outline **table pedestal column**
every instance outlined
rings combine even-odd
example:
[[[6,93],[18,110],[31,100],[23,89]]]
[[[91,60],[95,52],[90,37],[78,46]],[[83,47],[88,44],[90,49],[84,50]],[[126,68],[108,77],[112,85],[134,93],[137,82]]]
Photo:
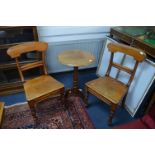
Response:
[[[78,67],[74,67],[73,76],[73,90],[74,94],[77,94],[78,92]]]
[[[83,92],[80,90],[79,91],[78,84],[78,67],[74,67],[73,74],[73,87],[72,88],[67,90],[66,93],[65,97],[68,97],[70,95],[77,96],[81,97],[85,102],[85,97]]]

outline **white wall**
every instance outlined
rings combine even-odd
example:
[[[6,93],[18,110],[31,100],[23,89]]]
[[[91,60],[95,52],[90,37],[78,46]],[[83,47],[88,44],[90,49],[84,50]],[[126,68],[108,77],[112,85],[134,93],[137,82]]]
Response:
[[[59,54],[65,50],[78,49],[84,50],[90,52],[96,56],[96,62],[89,66],[88,66],[84,68],[96,67],[98,63],[98,60],[99,56],[104,40],[105,36],[109,35],[110,27],[98,26],[100,27],[94,26],[96,27],[90,26],[85,26],[81,27],[77,26],[39,26],[41,27],[37,27],[39,38],[40,41],[44,41],[48,42],[48,49],[46,53],[46,59],[48,70],[49,73],[65,71],[72,70],[72,68],[70,67],[65,66],[59,63],[57,58]]]
[[[41,26],[37,27],[38,31],[38,33],[40,40],[45,40],[49,42],[55,42],[77,40],[89,39],[102,38],[106,35],[105,34],[109,33],[110,29],[110,27],[106,26],[72,26]]]

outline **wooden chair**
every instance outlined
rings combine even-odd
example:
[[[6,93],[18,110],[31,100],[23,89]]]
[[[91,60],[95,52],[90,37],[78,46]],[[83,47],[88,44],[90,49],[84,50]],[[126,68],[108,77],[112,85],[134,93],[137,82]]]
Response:
[[[130,85],[133,79],[139,62],[141,62],[145,59],[146,55],[145,53],[135,48],[121,44],[111,43],[108,44],[108,49],[111,53],[111,55],[109,65],[105,76],[104,77],[100,77],[97,79],[87,82],[85,85],[86,101],[88,98],[88,92],[92,94],[97,97],[104,102],[110,105],[111,107],[108,123],[110,125],[112,125],[112,119],[115,111],[118,105],[122,102],[122,104],[123,104],[128,91]],[[120,52],[130,56],[134,58],[135,59],[135,63],[133,69],[131,69],[127,67],[120,64],[114,62],[113,59],[114,56],[116,52]],[[130,76],[128,83],[126,84],[111,77],[110,76],[110,72],[112,67],[114,67],[118,69],[128,73]]]
[[[56,80],[52,77],[48,75],[47,76],[47,72],[45,64],[45,51],[47,50],[48,44],[44,42],[29,42],[27,43],[22,43],[18,45],[11,47],[8,49],[7,53],[11,58],[15,58],[17,66],[20,76],[21,80],[23,83],[23,85],[27,100],[33,116],[35,120],[36,118],[37,120],[35,108],[35,103],[37,103],[51,96],[57,95],[61,95],[61,99],[63,99],[64,93],[64,85]],[[33,51],[37,52],[41,52],[41,60],[36,61],[32,63],[24,64],[20,64],[19,58],[22,54],[26,53],[31,52]],[[38,77],[27,80],[25,80],[23,73],[24,72],[31,69],[32,69],[38,67],[42,67],[45,74]]]

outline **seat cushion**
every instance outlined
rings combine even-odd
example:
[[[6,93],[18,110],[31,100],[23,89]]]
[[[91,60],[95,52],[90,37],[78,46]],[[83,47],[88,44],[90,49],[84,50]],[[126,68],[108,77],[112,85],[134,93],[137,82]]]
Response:
[[[107,100],[115,104],[118,104],[122,99],[126,93],[128,88],[127,86],[119,81],[117,81],[117,80],[110,77],[102,77],[91,81],[87,83],[86,84],[87,88],[88,86],[88,91],[89,91],[93,94],[101,99],[106,102]],[[105,97],[106,101],[104,99]]]
[[[27,100],[29,101],[33,100],[37,98],[53,92],[53,93],[58,91],[56,90],[63,89],[64,87],[64,85],[55,79],[48,75],[44,75],[40,76],[36,78],[29,80],[24,83],[24,88]]]

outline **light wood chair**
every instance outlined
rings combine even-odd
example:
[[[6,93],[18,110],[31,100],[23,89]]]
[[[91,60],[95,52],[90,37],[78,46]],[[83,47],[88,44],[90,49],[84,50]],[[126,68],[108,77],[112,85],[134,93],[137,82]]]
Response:
[[[110,42],[107,46],[109,51],[111,54],[109,65],[105,76],[104,77],[100,77],[94,80],[90,81],[85,84],[85,88],[86,100],[88,100],[88,92],[92,94],[104,102],[110,105],[111,107],[108,123],[110,125],[112,125],[112,119],[114,115],[114,113],[118,105],[122,103],[123,106],[123,104],[126,96],[130,85],[133,79],[139,62],[141,62],[145,59],[146,55],[145,53],[135,48],[121,44],[111,43]],[[134,58],[135,59],[135,63],[133,69],[127,67],[120,64],[114,62],[113,59],[116,52],[120,52],[130,56]],[[111,77],[110,76],[110,72],[112,67],[114,67],[118,69],[128,73],[130,76],[128,83],[126,84]]]
[[[21,80],[23,83],[23,85],[27,100],[33,116],[36,121],[37,121],[36,113],[35,108],[35,104],[48,98],[55,95],[60,95],[61,99],[63,99],[64,93],[64,84],[61,83],[52,77],[48,75],[47,76],[47,72],[45,64],[45,51],[47,50],[48,46],[48,44],[44,42],[30,42],[26,43],[22,43],[18,45],[11,47],[8,49],[7,53],[11,58],[15,58],[17,66],[20,76]],[[36,61],[32,63],[24,64],[20,64],[19,58],[21,55],[25,53],[31,52],[33,51],[42,53],[41,54],[41,60]],[[23,72],[38,67],[42,67],[44,72],[44,75],[38,76],[38,77],[26,80],[24,77]]]

